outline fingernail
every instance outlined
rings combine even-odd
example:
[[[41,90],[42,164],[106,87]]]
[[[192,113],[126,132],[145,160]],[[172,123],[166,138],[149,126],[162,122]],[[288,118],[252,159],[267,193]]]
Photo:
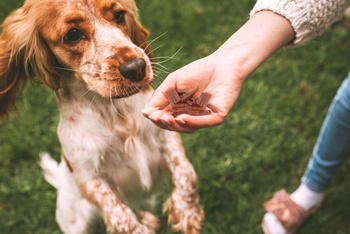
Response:
[[[175,121],[178,123],[183,125],[184,123],[185,125],[185,121],[184,120],[179,118],[175,118]]]
[[[156,108],[150,107],[146,107],[144,108],[140,111],[144,114],[142,115],[147,115],[148,116],[154,111],[159,110]]]
[[[161,118],[160,119],[162,123],[167,125],[168,126],[172,125],[171,124],[167,119]]]
[[[148,114],[148,118],[153,121],[156,122],[160,121],[159,120],[158,118],[155,118],[153,113],[152,112],[149,116]]]
[[[149,115],[145,110],[141,110],[142,113],[144,117],[148,118],[148,114]]]

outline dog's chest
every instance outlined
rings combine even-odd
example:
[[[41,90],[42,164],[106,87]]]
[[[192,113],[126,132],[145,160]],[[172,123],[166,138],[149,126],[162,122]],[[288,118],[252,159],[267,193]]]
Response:
[[[117,185],[119,189],[122,187],[125,193],[131,193],[135,191],[150,190],[153,184],[153,181],[162,174],[165,168],[163,160],[163,155],[165,152],[161,143],[165,140],[162,131],[154,131],[154,129],[142,129],[137,131],[139,134],[127,134],[124,132],[119,132],[115,130],[114,135],[116,139],[110,143],[115,145],[111,146],[111,151],[100,158],[99,171],[103,174],[107,174],[107,177],[113,181],[113,184]],[[121,143],[120,147],[117,146]]]
[[[144,118],[139,110],[129,110],[123,113],[123,117],[111,117],[111,115],[107,110],[100,112],[90,108],[61,109],[61,118],[58,130],[58,134],[62,145],[63,151],[67,158],[72,164],[73,168],[78,167],[87,173],[104,178],[109,184],[126,194],[134,193],[143,190],[150,190],[153,184],[153,180],[161,174],[164,170],[163,155],[165,152],[164,146],[165,132],[156,127]]]

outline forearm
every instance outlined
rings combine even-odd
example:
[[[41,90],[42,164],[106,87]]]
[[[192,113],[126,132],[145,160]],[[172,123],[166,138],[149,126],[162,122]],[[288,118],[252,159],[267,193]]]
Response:
[[[149,103],[147,108],[143,110],[143,114],[150,119],[160,127],[171,130],[185,132],[192,132],[199,128],[219,125],[224,121],[239,95],[242,85],[247,77],[254,72],[257,68],[262,63],[278,50],[289,42],[294,38],[294,32],[288,20],[281,16],[269,11],[261,11],[253,16],[218,49],[212,54],[204,58],[195,61],[170,74],[154,93]],[[209,115],[200,116],[182,115],[174,117],[165,111],[158,108],[166,101],[165,92],[171,88],[180,89],[186,89],[191,90],[195,88],[199,88],[199,92],[206,92],[212,94],[210,102],[216,105],[218,111]]]
[[[287,46],[299,46],[306,43],[308,41],[323,33],[326,28],[343,17],[344,12],[350,5],[350,0],[334,0],[330,1],[324,0],[320,0],[316,1],[312,0],[257,0],[257,2],[249,15],[253,15],[262,10],[269,10],[283,16],[290,21],[296,35],[292,41]]]
[[[261,11],[253,16],[235,33],[214,53],[212,55],[217,59],[224,58],[234,65],[235,75],[244,80],[252,73],[256,70],[259,65],[260,65],[278,50],[289,42],[294,38],[294,32],[289,21],[283,17],[270,11]]]

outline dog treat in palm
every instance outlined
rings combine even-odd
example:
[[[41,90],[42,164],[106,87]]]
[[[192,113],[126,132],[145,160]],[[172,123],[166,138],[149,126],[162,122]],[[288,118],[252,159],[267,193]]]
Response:
[[[187,114],[195,116],[211,114],[212,113],[219,113],[218,109],[212,104],[209,104],[209,99],[210,101],[211,94],[204,92],[200,94],[196,99],[193,95],[198,91],[198,87],[190,91],[186,90],[180,90],[172,89],[165,92],[165,94],[168,99],[163,105],[159,107],[159,110],[163,110],[165,109],[174,116],[181,114]],[[171,104],[168,109],[167,107]]]
[[[171,90],[166,91],[166,95],[167,97],[169,102],[172,106],[180,101],[181,101],[181,99],[179,95],[175,89],[171,89]]]
[[[163,105],[159,107],[159,110],[163,110],[164,109],[170,104],[169,101],[167,101],[163,104],[161,104]]]
[[[219,112],[215,106],[209,103],[207,106],[213,113],[219,113]]]
[[[196,88],[191,91],[184,93],[181,97],[181,102],[184,102],[188,100],[196,93],[199,88],[198,87]]]
[[[203,92],[198,98],[196,101],[197,104],[202,107],[205,108],[207,105],[211,96],[209,93],[207,93]]]

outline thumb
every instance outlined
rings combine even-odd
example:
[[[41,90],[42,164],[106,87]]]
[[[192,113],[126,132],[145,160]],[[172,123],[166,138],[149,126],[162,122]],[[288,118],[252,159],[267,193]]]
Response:
[[[146,117],[152,113],[153,112],[159,109],[159,107],[163,105],[168,100],[165,94],[166,91],[170,89],[172,86],[167,84],[167,80],[166,80],[155,90],[154,90],[144,109],[142,111],[143,115],[147,116]]]
[[[176,78],[175,80],[176,74],[174,71],[173,73],[169,74],[167,78],[161,83],[157,89],[155,89],[153,93],[146,106],[147,107],[160,107],[166,100],[167,102],[167,98],[165,94],[166,91],[172,89],[176,88],[176,83],[175,85]]]

